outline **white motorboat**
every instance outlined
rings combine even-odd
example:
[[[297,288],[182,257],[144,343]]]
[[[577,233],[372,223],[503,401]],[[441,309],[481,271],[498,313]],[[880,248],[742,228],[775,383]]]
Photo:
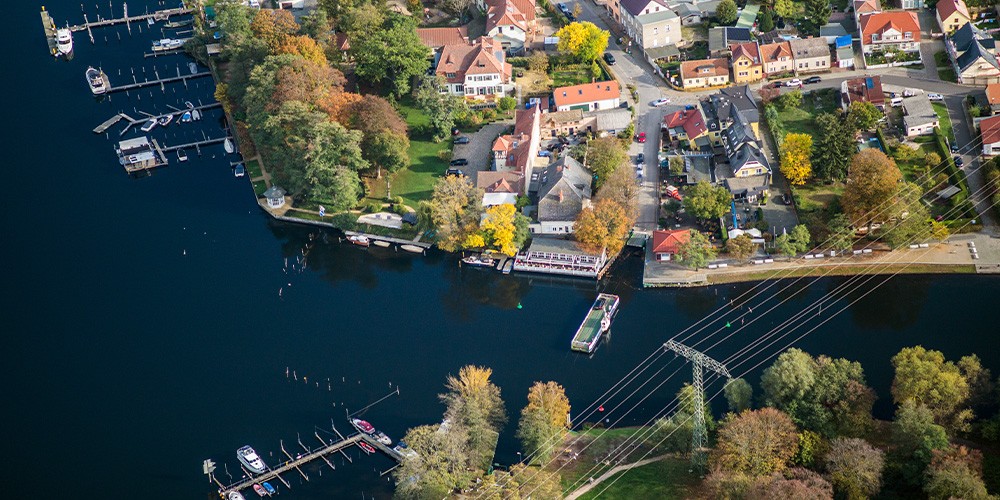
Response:
[[[365,247],[369,247],[372,241],[368,237],[361,235],[352,235],[348,236],[347,240],[353,244],[358,246]]]
[[[89,66],[86,72],[86,76],[90,89],[94,95],[98,95],[106,93],[110,87],[107,76],[103,71]]]
[[[200,111],[196,109],[192,109],[192,118],[195,122],[200,120],[202,116]]]
[[[178,121],[181,123],[188,123],[192,121],[192,113],[189,111],[185,111],[181,116],[180,120]]]
[[[224,142],[224,148],[226,152],[226,153],[230,154],[234,153],[235,149],[233,141],[229,138],[227,137]]]
[[[152,50],[155,52],[159,52],[173,50],[181,48],[185,42],[184,40],[176,39],[165,38],[165,39],[156,40],[152,42]]]
[[[157,120],[154,118],[150,118],[140,129],[144,132],[149,132],[154,128],[155,128],[157,124]]]
[[[180,162],[184,162],[188,160],[188,157],[186,153],[183,149],[179,149],[177,155],[178,155],[178,159]]]
[[[245,498],[242,494],[237,491],[231,491],[227,496],[227,500],[245,500]]]
[[[67,28],[57,29],[56,36],[56,41],[59,54],[63,55],[67,55],[71,53],[73,49],[73,43],[72,32]]]
[[[257,454],[251,446],[243,446],[237,450],[237,456],[239,460],[249,471],[260,475],[266,471],[266,466],[261,458]]]
[[[168,114],[161,117],[160,117],[158,122],[160,126],[166,126],[170,124],[174,117],[174,115],[172,114]]]

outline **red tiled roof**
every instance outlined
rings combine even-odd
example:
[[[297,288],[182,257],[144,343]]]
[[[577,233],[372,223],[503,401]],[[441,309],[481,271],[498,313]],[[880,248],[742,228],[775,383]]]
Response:
[[[683,128],[688,137],[692,139],[698,137],[707,131],[705,122],[700,111],[696,109],[692,110],[682,110],[672,113],[664,118],[664,122],[667,128],[672,129],[678,127]]]
[[[867,13],[878,12],[881,10],[878,0],[855,0],[854,5],[854,10],[858,15]]]
[[[740,58],[746,57],[750,59],[753,64],[757,65],[761,64],[761,59],[759,49],[756,42],[745,42],[747,43],[731,44],[730,49],[732,53],[732,60],[734,63]]]
[[[492,152],[504,151],[507,153],[506,160],[506,166],[515,168],[516,172],[525,173],[538,152],[531,153],[531,138],[540,131],[535,126],[536,116],[540,121],[541,111],[539,105],[527,110],[522,109],[516,110],[514,130],[512,134],[500,136],[493,142]]]
[[[994,117],[987,118],[979,122],[982,142],[984,144],[992,144],[1000,142],[1000,116],[992,116]]]
[[[469,44],[467,26],[461,26],[459,27],[433,28],[417,28],[416,31],[418,36],[423,44],[433,49],[443,47],[449,45],[454,45]]]
[[[464,83],[466,74],[500,74],[504,83],[509,82],[512,71],[510,63],[501,62],[497,57],[497,53],[502,54],[503,48],[490,37],[481,37],[472,45],[465,44],[447,45],[443,47],[436,71],[438,75],[445,76],[447,81],[453,84]],[[451,73],[454,77],[447,77]]]
[[[939,0],[936,5],[937,12],[941,21],[944,21],[957,12],[965,19],[969,21],[970,17],[966,4],[961,0]]]
[[[992,105],[1000,105],[1000,84],[987,84],[985,91],[988,101]]]
[[[728,76],[729,72],[728,61],[724,58],[709,59],[686,61],[681,63],[680,72],[682,80],[697,77]]]
[[[569,106],[618,98],[622,95],[619,83],[612,81],[605,81],[557,88],[553,90],[554,99],[556,106]]]
[[[679,246],[691,240],[690,230],[655,230],[652,237],[653,243],[652,253],[666,253],[675,254],[679,252]]]
[[[508,193],[521,194],[524,190],[524,174],[515,172],[482,171],[477,173],[476,181],[479,188],[483,188],[486,193]]]
[[[516,25],[526,32],[530,31],[530,23],[535,20],[535,5],[533,0],[491,0],[487,2],[487,9],[486,32],[488,33],[498,26]]]
[[[847,101],[848,105],[853,102],[869,102],[874,105],[879,106],[884,106],[885,102],[885,98],[881,83],[880,76],[868,76],[845,81],[847,92],[844,97]]]
[[[792,57],[790,45],[787,41],[777,43],[762,45],[759,48],[763,62],[775,62],[781,57]]]
[[[882,35],[886,30],[893,29],[901,33],[911,32],[911,42],[919,42],[921,34],[916,12],[906,11],[891,11],[889,12],[880,12],[866,15],[861,18],[862,43],[867,45],[871,44],[871,36],[874,34]]]

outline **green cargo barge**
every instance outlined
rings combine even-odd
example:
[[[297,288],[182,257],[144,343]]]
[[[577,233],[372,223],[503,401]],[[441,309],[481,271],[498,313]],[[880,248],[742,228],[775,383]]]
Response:
[[[571,349],[579,352],[592,353],[595,349],[603,334],[608,330],[619,305],[619,297],[616,295],[600,293],[595,301],[573,339],[571,345]]]

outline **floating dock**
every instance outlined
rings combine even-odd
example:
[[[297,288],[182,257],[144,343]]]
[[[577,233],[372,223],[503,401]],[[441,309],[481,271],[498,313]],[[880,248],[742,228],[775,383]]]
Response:
[[[618,309],[620,298],[616,295],[600,293],[576,333],[571,343],[571,349],[578,352],[593,353],[604,332],[608,330],[613,319]]]
[[[48,12],[43,5],[40,15],[50,54],[54,56],[58,56],[58,50],[56,42],[56,34],[57,28],[53,20]]]
[[[85,15],[85,22],[77,25],[71,26],[70,30],[75,32],[80,31],[89,30],[93,28],[111,26],[115,25],[141,21],[145,22],[147,19],[151,18],[158,21],[166,20],[169,16],[190,14],[195,9],[189,8],[172,8],[145,14],[132,16],[124,16],[119,18],[107,19],[103,19],[93,22],[87,21]]]
[[[159,78],[152,80],[146,80],[141,82],[135,81],[131,84],[120,85],[116,86],[112,86],[103,94],[108,94],[116,92],[132,90],[155,85],[163,85],[170,83],[181,81],[186,84],[187,80],[211,76],[211,72],[208,71],[192,74],[181,75],[178,67],[178,75],[173,77]]]

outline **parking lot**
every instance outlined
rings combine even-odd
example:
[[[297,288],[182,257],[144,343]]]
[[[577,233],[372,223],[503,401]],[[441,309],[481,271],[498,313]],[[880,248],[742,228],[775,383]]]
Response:
[[[473,172],[491,170],[491,155],[492,145],[496,138],[508,129],[512,124],[501,122],[484,125],[478,132],[466,134],[462,133],[458,137],[464,136],[469,138],[469,144],[456,144],[453,149],[452,160],[463,158],[468,160],[469,165],[460,167],[470,178],[475,179]]]

